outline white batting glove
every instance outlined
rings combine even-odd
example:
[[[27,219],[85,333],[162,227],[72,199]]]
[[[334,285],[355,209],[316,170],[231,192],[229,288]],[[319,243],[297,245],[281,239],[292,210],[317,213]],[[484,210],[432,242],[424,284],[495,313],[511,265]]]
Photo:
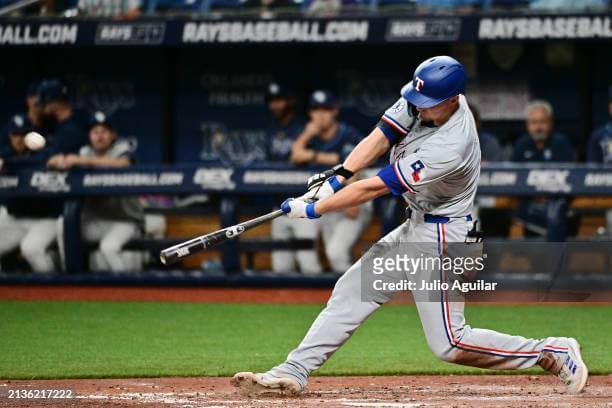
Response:
[[[304,218],[313,219],[321,217],[316,213],[314,207],[315,203],[307,203],[299,199],[290,198],[281,203],[281,210],[290,218]]]
[[[316,174],[310,177],[307,182],[307,190],[309,191],[300,198],[305,201],[314,201],[323,199],[332,195],[342,187],[342,183],[335,176],[340,175],[346,180],[350,179],[354,174],[353,172],[343,167],[343,164],[338,164],[332,168],[321,173]]]
[[[308,181],[309,191],[300,197],[301,200],[308,202],[320,200],[328,197],[332,195],[340,189],[342,185],[335,175],[330,177],[323,181],[317,182],[310,182],[315,178],[322,176],[325,173],[321,173],[310,177]],[[311,183],[314,185],[311,188]]]

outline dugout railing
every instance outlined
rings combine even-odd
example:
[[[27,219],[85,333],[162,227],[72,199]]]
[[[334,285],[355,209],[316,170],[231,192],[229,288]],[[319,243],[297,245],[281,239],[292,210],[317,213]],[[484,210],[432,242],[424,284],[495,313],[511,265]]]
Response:
[[[212,197],[212,213],[219,217],[221,228],[238,223],[240,213],[245,205],[239,205],[240,197],[249,197],[249,213],[264,212],[270,201],[258,201],[258,197],[267,197],[271,195],[278,197],[295,196],[303,192],[306,179],[315,169],[266,167],[230,168],[193,164],[178,166],[146,166],[115,170],[77,170],[65,172],[32,169],[13,174],[0,173],[0,197],[56,197],[64,199],[64,235],[66,251],[66,269],[69,274],[76,274],[84,270],[84,253],[91,249],[81,241],[80,224],[81,201],[85,197],[112,195],[132,195],[155,194],[173,195],[206,193]],[[587,197],[612,196],[612,167],[589,165],[573,165],[515,164],[483,165],[478,192],[479,196],[528,196],[565,197],[583,196]],[[251,238],[228,242],[220,248],[223,269],[228,272],[240,271],[240,254],[261,252],[276,249],[298,249],[312,247],[312,243],[306,240],[282,243],[268,238]],[[149,251],[154,254],[163,247],[176,243],[180,238],[165,239],[141,238],[128,243],[128,249]],[[397,213],[392,211],[378,211],[381,218],[381,235],[397,224]],[[557,222],[565,223],[565,215],[549,211],[549,216]],[[563,241],[567,238],[556,230],[556,235],[547,237],[548,241]],[[366,176],[375,174],[376,169],[366,170]]]

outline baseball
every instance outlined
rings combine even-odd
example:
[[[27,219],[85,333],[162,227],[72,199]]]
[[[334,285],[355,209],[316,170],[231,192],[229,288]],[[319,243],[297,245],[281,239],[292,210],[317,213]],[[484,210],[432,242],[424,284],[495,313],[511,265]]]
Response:
[[[28,149],[32,151],[36,151],[41,149],[45,146],[46,142],[45,138],[40,134],[36,132],[30,132],[26,134],[24,142]]]

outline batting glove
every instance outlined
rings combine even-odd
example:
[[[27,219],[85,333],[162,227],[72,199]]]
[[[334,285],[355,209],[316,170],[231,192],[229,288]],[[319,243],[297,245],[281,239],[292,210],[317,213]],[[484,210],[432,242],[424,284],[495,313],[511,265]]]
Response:
[[[313,219],[318,218],[321,216],[315,212],[315,203],[307,203],[299,199],[288,198],[281,205],[281,210],[290,218],[304,218]]]
[[[326,198],[332,195],[342,187],[342,185],[335,175],[341,175],[347,180],[353,176],[353,172],[344,168],[343,165],[339,164],[331,169],[321,173],[313,175],[308,179],[307,186],[308,192],[301,197],[302,200],[307,201],[314,201]]]
[[[311,189],[306,193],[299,198],[306,202],[310,202],[320,200],[328,197],[332,195],[340,189],[342,185],[335,175],[320,183],[318,186]]]

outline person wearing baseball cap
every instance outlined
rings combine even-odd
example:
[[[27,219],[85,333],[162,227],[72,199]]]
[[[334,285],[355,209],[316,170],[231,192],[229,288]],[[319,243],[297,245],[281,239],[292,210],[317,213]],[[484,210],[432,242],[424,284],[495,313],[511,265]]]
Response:
[[[35,164],[39,163],[43,160],[33,153],[27,147],[24,140],[27,133],[33,130],[33,126],[26,115],[18,114],[11,117],[2,129],[2,139],[8,142],[0,151],[0,171],[4,168],[12,169],[18,166],[22,166],[28,164]]]
[[[81,216],[82,237],[89,243],[99,243],[99,256],[94,256],[91,263],[94,270],[111,271],[117,272],[134,270],[142,268],[142,259],[136,254],[127,254],[121,249],[128,241],[141,235],[144,228],[144,214],[138,198],[134,196],[106,196],[102,197],[89,197],[84,200]],[[101,112],[96,112],[88,131],[89,142],[80,148],[78,154],[69,153],[57,161],[67,170],[77,167],[84,168],[124,168],[132,165],[135,146],[128,140],[119,138],[107,115]],[[64,259],[63,232],[60,227],[58,241],[62,258]]]
[[[309,96],[308,111],[310,120],[294,144],[290,160],[293,164],[300,165],[308,164],[317,165],[336,165],[346,157],[359,142],[360,138],[359,132],[349,125],[338,120],[339,112],[339,105],[335,95],[327,90],[316,90]]]
[[[0,257],[19,248],[23,257],[28,263],[33,271],[47,274],[55,269],[53,259],[48,249],[55,240],[57,235],[56,227],[57,217],[62,209],[61,202],[51,198],[37,198],[36,205],[32,205],[32,200],[28,198],[4,198],[3,203],[9,216],[0,218]],[[45,158],[40,152],[33,153],[27,148],[24,140],[26,134],[32,130],[32,125],[26,115],[14,115],[3,129],[2,137],[9,137],[9,145],[0,151],[0,168],[12,171],[16,171],[28,165],[39,165],[44,162]]]
[[[68,86],[58,79],[49,79],[41,81],[38,87],[38,97],[37,104],[41,108],[43,116],[43,120],[51,122],[55,125],[53,133],[49,138],[49,147],[48,152],[51,156],[48,163],[49,166],[54,167],[58,154],[62,154],[77,153],[80,147],[87,143],[87,133],[91,119],[90,115],[83,111],[74,108],[70,100]]]
[[[266,90],[266,101],[268,110],[273,118],[273,122],[267,129],[267,150],[266,155],[268,161],[287,163],[291,152],[291,147],[301,132],[304,127],[304,120],[296,111],[295,93],[288,84],[276,81],[270,83]]]
[[[302,165],[306,164],[332,166],[342,163],[359,142],[362,135],[353,127],[339,120],[340,105],[337,98],[330,90],[320,89],[315,91],[310,95],[308,104],[310,120],[303,132],[293,146],[291,160],[295,165]],[[364,205],[352,207],[342,211],[333,212],[325,216],[323,221],[320,225],[325,245],[325,251],[331,268],[334,273],[340,274],[347,270],[352,263],[352,247],[371,220],[373,209],[372,203],[365,203]]]

